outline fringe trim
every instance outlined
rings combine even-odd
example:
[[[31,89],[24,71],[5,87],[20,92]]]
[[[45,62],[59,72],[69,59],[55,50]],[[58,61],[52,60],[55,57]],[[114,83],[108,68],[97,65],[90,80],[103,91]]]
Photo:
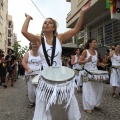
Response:
[[[102,82],[108,80],[109,79],[109,75],[107,74],[101,75],[103,74],[99,75],[91,75],[86,72],[84,72],[83,76],[82,74],[83,80],[83,82],[94,81],[98,82]]]
[[[70,81],[64,82],[66,83],[56,84],[58,83],[54,84],[48,83],[45,81],[44,80],[42,77],[37,87],[37,97],[42,101],[46,101],[47,103],[46,107],[46,111],[48,111],[50,106],[52,106],[52,104],[62,104],[63,101],[65,101],[66,105],[65,104],[64,108],[66,111],[71,101],[72,97],[74,94],[75,82],[75,78],[74,78]]]

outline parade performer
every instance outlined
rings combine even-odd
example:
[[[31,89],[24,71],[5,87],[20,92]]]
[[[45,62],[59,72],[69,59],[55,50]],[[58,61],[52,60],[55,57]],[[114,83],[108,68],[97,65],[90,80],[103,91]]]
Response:
[[[92,110],[95,109],[100,109],[100,103],[102,98],[103,88],[103,83],[101,82],[87,81],[89,82],[83,82],[83,106],[84,110],[88,113],[92,113]],[[85,46],[85,49],[81,55],[80,63],[83,64],[84,64],[84,69],[89,70],[87,71],[93,70],[97,70],[97,65],[100,66],[104,66],[104,64],[99,62],[98,61],[98,54],[96,50],[94,49],[96,49],[97,41],[94,39],[88,39],[88,40]]]
[[[79,61],[80,61],[80,50],[81,49],[77,48],[75,50],[75,55],[73,55],[71,60],[72,68],[73,69],[74,69],[76,73],[75,77],[76,77],[77,91],[78,92],[82,92],[82,80],[80,76],[82,76],[78,74],[80,74],[80,70],[82,70],[82,66]]]
[[[112,94],[113,98],[118,98],[117,94],[116,93],[116,88],[120,86],[120,52],[119,54],[120,49],[120,45],[115,45],[115,49],[110,52],[109,58],[111,59],[112,65],[111,75],[110,80],[110,84],[112,87]]]
[[[47,18],[43,24],[42,28],[42,32],[40,37],[34,35],[28,32],[28,28],[30,20],[34,19],[30,16],[26,14],[26,19],[23,25],[22,30],[22,34],[30,41],[36,43],[39,48],[38,52],[39,51],[40,52],[41,60],[43,68],[43,70],[48,68],[50,66],[58,66],[58,67],[62,65],[61,57],[62,49],[61,45],[65,40],[69,40],[71,38],[77,33],[79,32],[82,25],[83,17],[84,17],[84,13],[87,11],[91,4],[91,1],[87,1],[89,2],[81,9],[79,18],[74,28],[66,32],[61,34],[57,34],[57,24],[55,20],[51,18]],[[36,99],[36,103],[34,115],[33,120],[51,120],[55,118],[53,117],[55,116],[51,115],[51,110],[45,111],[46,104],[45,102],[40,100],[38,96],[43,92],[38,89],[37,90]],[[81,116],[80,113],[77,101],[75,95],[73,95],[69,106],[68,115],[68,120],[79,120]],[[51,60],[52,52],[54,45],[52,48],[52,44],[54,40],[55,38],[56,40],[55,54],[53,60]],[[44,42],[46,49],[46,50],[43,50],[43,42]],[[45,56],[45,51],[47,52],[47,59]],[[39,82],[38,85],[39,87],[39,84],[42,82]],[[50,63],[50,65],[47,64]],[[50,107],[52,107],[51,105]],[[60,114],[59,112],[58,114]],[[61,115],[62,117],[62,114]]]
[[[35,96],[36,89],[36,85],[32,83],[32,81],[33,77],[34,77],[40,73],[41,64],[41,60],[40,56],[38,52],[38,48],[35,43],[31,42],[30,45],[31,50],[27,51],[24,56],[22,60],[22,66],[24,67],[25,71],[25,79],[27,83],[28,95],[30,103],[29,103],[28,107],[30,108],[35,106],[36,94]]]

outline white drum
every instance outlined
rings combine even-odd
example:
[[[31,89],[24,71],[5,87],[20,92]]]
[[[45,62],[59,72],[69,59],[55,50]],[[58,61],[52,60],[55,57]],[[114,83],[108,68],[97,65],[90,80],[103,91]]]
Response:
[[[75,74],[75,72],[70,68],[63,66],[59,67],[49,67],[41,72],[41,76],[44,80],[48,80],[47,81],[56,83],[68,81],[72,79],[73,79],[73,78]]]
[[[108,71],[100,70],[95,70],[91,71],[93,70],[89,71],[85,70],[84,74],[83,75],[83,80],[84,82],[93,81],[100,82],[105,81],[109,79],[109,76]]]
[[[32,80],[32,84],[38,84],[38,83],[40,79],[40,75],[36,75]]]
[[[46,111],[48,110],[50,106],[54,103],[55,104],[62,104],[63,100],[66,104],[65,108],[67,108],[70,103],[72,97],[74,93],[75,81],[75,72],[70,68],[63,66],[59,67],[49,67],[42,71],[41,74],[41,80],[40,80],[38,85],[37,90],[40,93],[38,97],[39,97],[40,100],[45,101],[47,102]]]
[[[113,64],[111,68],[117,69],[120,70],[120,66],[115,66]]]

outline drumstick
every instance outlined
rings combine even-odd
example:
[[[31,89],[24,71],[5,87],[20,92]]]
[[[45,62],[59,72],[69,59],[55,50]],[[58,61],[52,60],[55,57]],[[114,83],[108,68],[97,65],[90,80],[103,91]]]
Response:
[[[32,71],[33,72],[40,71],[40,69]],[[32,75],[29,73],[26,75],[24,76],[27,76]]]
[[[32,71],[33,72],[40,71],[40,69]]]

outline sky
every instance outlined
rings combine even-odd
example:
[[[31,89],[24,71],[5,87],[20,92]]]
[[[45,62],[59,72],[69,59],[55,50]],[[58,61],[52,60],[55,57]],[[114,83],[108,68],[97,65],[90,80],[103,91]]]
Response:
[[[21,33],[21,29],[25,19],[25,12],[33,17],[33,20],[31,21],[30,22],[28,31],[36,35],[41,33],[41,28],[43,23],[45,19],[46,18],[51,17],[57,21],[59,26],[58,27],[58,33],[62,33],[66,31],[67,31],[66,24],[66,18],[68,13],[70,12],[71,8],[71,3],[67,2],[65,1],[67,0],[8,0],[8,14],[11,15],[12,15],[12,19],[14,24],[14,30],[13,32],[17,34],[17,37],[18,41],[21,41],[21,45],[24,47],[26,44],[28,47],[29,42]],[[37,8],[35,6],[36,4]]]

